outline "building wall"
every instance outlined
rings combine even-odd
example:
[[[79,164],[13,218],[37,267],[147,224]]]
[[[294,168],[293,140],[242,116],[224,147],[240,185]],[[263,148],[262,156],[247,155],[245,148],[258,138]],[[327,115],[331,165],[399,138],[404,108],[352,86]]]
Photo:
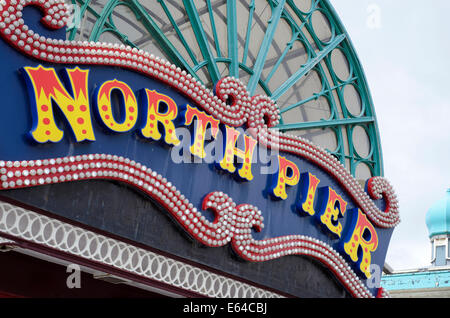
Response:
[[[435,288],[421,289],[399,290],[389,291],[390,296],[393,298],[449,298],[450,296],[450,288],[446,287],[444,288]]]
[[[394,272],[390,274],[386,274],[382,276],[382,285],[389,293],[393,298],[433,298],[450,297],[450,266],[444,266],[440,267],[434,267],[419,269],[400,271]]]

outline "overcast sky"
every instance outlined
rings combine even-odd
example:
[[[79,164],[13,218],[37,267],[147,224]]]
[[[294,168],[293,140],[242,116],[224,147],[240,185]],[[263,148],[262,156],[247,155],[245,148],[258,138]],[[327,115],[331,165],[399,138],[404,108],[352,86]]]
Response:
[[[374,103],[381,137],[385,174],[394,187],[399,198],[401,222],[394,231],[386,260],[395,270],[429,266],[431,251],[425,220],[425,214],[435,201],[443,197],[450,186],[450,22],[448,15],[450,8],[450,0],[431,0],[427,2],[412,0],[330,0],[341,19],[354,45],[365,72]]]

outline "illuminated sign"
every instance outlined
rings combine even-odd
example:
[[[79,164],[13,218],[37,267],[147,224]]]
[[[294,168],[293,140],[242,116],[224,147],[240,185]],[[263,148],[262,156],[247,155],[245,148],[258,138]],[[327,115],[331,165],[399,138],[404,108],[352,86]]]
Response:
[[[2,44],[2,63],[3,73],[12,78],[3,88],[0,151],[1,189],[13,189],[79,180],[98,179],[118,180],[138,189],[163,206],[192,237],[207,246],[216,247],[231,244],[236,254],[248,261],[261,262],[289,255],[307,255],[326,265],[354,296],[377,296],[380,290],[366,285],[372,263],[382,267],[393,227],[399,222],[397,199],[389,183],[382,176],[368,179],[365,191],[333,156],[306,140],[276,131],[279,118],[278,106],[266,96],[250,96],[245,87],[237,78],[225,78],[219,81],[212,92],[184,71],[169,63],[144,51],[110,44],[66,41],[38,35],[24,24],[21,5],[9,1],[1,10],[1,35],[10,45]],[[62,28],[67,12],[57,1],[45,6],[38,1],[27,1],[45,10],[44,24],[55,29]]]

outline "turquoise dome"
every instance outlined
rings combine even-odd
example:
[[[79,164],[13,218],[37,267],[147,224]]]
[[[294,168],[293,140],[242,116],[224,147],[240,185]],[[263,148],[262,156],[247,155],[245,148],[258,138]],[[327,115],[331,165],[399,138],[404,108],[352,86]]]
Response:
[[[436,235],[450,234],[450,189],[448,189],[445,197],[437,201],[432,206],[428,211],[426,215],[426,224],[428,228],[430,238]]]

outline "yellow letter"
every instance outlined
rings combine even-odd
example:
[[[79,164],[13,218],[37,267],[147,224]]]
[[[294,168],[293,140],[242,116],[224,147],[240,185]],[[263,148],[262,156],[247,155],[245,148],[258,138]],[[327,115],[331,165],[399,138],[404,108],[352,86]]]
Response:
[[[242,159],[242,167],[237,171],[240,177],[249,181],[253,179],[253,176],[251,171],[251,167],[254,150],[258,141],[247,135],[243,135],[245,143],[245,150],[242,150],[236,147],[236,143],[240,134],[238,130],[228,126],[224,126],[226,127],[226,142],[225,149],[222,161],[220,163],[221,168],[232,173],[237,169],[234,165],[234,156],[238,157]]]
[[[162,136],[158,129],[158,122],[163,125],[165,134],[165,143],[172,145],[178,145],[180,142],[176,135],[175,128],[173,121],[178,116],[178,108],[175,102],[169,97],[163,94],[159,94],[155,90],[151,91],[145,88],[145,96],[146,102],[147,118],[145,125],[142,127],[141,132],[144,137],[159,140]],[[164,112],[161,112],[159,108],[162,105],[166,105],[168,109]]]
[[[57,75],[54,68],[45,68],[40,65],[35,68],[31,67],[25,67],[24,70],[28,76],[27,83],[29,90],[33,92],[34,102],[34,107],[32,112],[33,120],[33,127],[30,133],[33,139],[40,143],[50,142],[59,142],[62,138],[64,134],[56,125],[53,112],[52,101],[59,107],[70,126],[77,142],[85,140],[95,140],[91,119],[88,92],[88,76],[89,70],[82,70],[77,67],[74,69],[66,69],[71,86],[73,97],[66,90]]]
[[[135,96],[130,87],[126,83],[115,80],[111,80],[102,84],[98,91],[97,98],[97,107],[98,113],[104,125],[109,129],[116,132],[126,132],[133,128],[136,123],[138,110],[137,101]],[[121,94],[123,98],[120,103],[122,115],[118,123],[112,113],[111,94],[114,90],[118,90]]]
[[[194,131],[194,135],[193,142],[190,148],[191,153],[201,158],[205,157],[204,143],[205,139],[206,128],[208,124],[211,126],[211,131],[214,138],[217,136],[219,129],[219,120],[215,119],[211,116],[206,114],[206,113],[188,105],[186,105],[187,109],[185,115],[185,125],[187,126],[191,124],[195,116],[197,118],[196,122],[196,126]]]
[[[299,170],[296,164],[281,156],[278,156],[278,170],[274,177],[275,182],[272,183],[272,194],[275,196],[284,200],[287,198],[286,188],[286,184],[292,186],[296,185],[298,183],[300,176]]]
[[[351,230],[347,234],[343,245],[345,253],[348,254],[353,262],[360,261],[359,267],[361,271],[367,278],[371,278],[369,267],[371,263],[371,252],[377,251],[378,243],[378,237],[374,227],[367,218],[367,217],[360,209],[356,209],[357,216],[353,216]],[[358,250],[362,251],[361,259],[358,259]]]
[[[311,216],[315,214],[314,205],[314,201],[317,187],[320,181],[317,177],[308,172],[309,173],[302,173],[300,177],[302,198],[302,201],[297,204],[297,207],[302,211],[309,214]]]
[[[320,216],[320,220],[326,227],[330,231],[335,234],[339,237],[341,237],[342,228],[342,224],[338,220],[339,217],[344,215],[346,211],[347,202],[330,187],[326,187],[321,189],[321,200],[322,200],[320,212],[317,214]]]

